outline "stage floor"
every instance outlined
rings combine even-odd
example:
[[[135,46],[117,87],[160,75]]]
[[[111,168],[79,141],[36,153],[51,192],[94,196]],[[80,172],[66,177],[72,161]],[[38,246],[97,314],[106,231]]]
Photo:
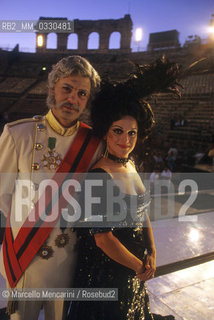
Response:
[[[173,314],[176,320],[201,320],[214,319],[214,261],[210,261],[196,266],[155,278],[147,282],[147,288],[149,292],[151,310],[154,313],[165,315]]]

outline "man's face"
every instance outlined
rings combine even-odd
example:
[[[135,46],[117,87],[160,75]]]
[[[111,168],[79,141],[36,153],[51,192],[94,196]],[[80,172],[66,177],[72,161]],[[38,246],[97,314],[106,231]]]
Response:
[[[89,78],[77,75],[73,75],[68,77],[59,79],[56,84],[54,89],[55,99],[55,106],[51,109],[54,115],[61,125],[65,127],[69,127],[73,125],[78,119],[86,107],[88,101],[90,96],[91,84]]]

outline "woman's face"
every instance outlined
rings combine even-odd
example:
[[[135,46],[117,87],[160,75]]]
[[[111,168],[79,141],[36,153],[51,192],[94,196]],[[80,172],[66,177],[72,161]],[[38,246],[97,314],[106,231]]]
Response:
[[[136,144],[137,140],[138,126],[137,122],[133,117],[129,116],[124,116],[124,117],[117,121],[113,122],[107,133],[106,137],[107,148],[108,152],[120,158],[127,158],[129,155],[133,150]]]

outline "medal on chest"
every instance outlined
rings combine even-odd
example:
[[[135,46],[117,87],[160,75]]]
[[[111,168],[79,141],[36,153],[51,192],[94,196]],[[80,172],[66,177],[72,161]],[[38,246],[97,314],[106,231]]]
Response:
[[[67,233],[63,233],[59,235],[58,235],[55,240],[55,242],[56,246],[60,248],[64,247],[68,244],[69,240],[69,237]]]
[[[52,257],[54,252],[51,246],[50,246],[43,244],[39,250],[37,254],[39,256],[43,259],[46,259],[47,260]]]
[[[50,170],[56,170],[60,164],[62,160],[61,155],[57,152],[55,151],[56,139],[55,137],[49,137],[48,140],[48,147],[49,149],[47,153],[43,155],[42,162],[43,162],[43,166],[48,168]]]

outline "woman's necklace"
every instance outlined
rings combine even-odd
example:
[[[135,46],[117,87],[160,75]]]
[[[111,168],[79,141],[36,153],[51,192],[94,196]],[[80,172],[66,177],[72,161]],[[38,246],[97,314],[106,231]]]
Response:
[[[107,153],[105,156],[110,159],[117,163],[121,163],[125,168],[127,163],[128,163],[129,159],[130,158],[120,158],[108,152]]]

